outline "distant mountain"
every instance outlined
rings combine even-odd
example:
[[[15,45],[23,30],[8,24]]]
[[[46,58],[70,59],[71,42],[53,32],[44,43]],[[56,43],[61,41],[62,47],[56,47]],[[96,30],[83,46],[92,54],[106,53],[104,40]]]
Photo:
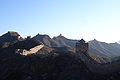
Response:
[[[73,48],[75,47],[75,42],[76,44],[77,40],[68,39],[61,35],[60,35],[56,37],[51,38],[47,35],[42,35],[38,34],[32,38],[40,42],[41,42],[47,46],[52,47],[65,47],[65,46]]]
[[[7,33],[2,35],[1,37],[0,35],[0,43],[9,42],[11,42],[19,40],[23,40],[23,38],[16,32],[8,31]]]
[[[54,43],[51,38],[47,35],[43,35],[37,34],[37,35],[33,37],[33,39],[43,43],[45,45],[51,47],[55,44]]]
[[[104,62],[104,63],[113,61],[117,59],[116,57],[120,56],[120,44],[116,43],[108,43],[102,42],[95,40],[91,40],[93,41],[89,41],[89,51],[88,49],[90,56],[91,54],[92,58],[94,58],[96,60],[100,62]]]
[[[68,39],[60,34],[59,36],[55,37],[53,37],[52,41],[53,39],[55,43],[56,42],[58,47],[62,47],[66,46],[69,47],[74,48],[76,43],[78,40],[76,40]]]
[[[120,44],[120,41],[116,42]]]

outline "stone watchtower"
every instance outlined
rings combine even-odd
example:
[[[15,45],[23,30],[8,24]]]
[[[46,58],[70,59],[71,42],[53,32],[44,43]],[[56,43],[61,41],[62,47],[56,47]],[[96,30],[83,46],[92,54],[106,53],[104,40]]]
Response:
[[[88,43],[86,43],[84,39],[82,39],[76,43],[76,53],[78,54],[83,53],[87,53],[88,49]]]
[[[84,64],[88,65],[86,64],[89,63],[89,58],[87,52],[88,54],[88,43],[84,42],[86,41],[82,39],[76,43],[76,53],[78,57],[79,59],[80,57],[80,61],[81,59],[84,63]]]

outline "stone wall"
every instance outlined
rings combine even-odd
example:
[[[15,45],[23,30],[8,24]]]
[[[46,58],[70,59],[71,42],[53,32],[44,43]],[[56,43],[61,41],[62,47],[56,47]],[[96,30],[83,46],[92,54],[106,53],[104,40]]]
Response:
[[[17,48],[16,53],[20,53],[21,55],[25,55],[32,54],[37,52],[42,48],[44,47],[43,43],[42,45],[39,45],[32,48],[28,50],[24,49],[18,49]]]
[[[111,63],[107,63],[105,64],[99,63],[97,62],[88,55],[88,45],[90,44],[86,43],[83,39],[81,40],[77,43],[76,44],[76,52],[80,58],[87,66],[92,72],[100,74],[109,74],[115,72],[120,71],[119,66],[120,68],[120,61]]]

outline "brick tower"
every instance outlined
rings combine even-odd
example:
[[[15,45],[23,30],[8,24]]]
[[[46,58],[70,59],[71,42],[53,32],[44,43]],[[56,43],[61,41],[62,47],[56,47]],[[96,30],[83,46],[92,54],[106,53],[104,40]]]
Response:
[[[82,39],[76,43],[76,53],[80,54],[81,53],[87,53],[88,49],[88,43],[86,43],[84,39]]]

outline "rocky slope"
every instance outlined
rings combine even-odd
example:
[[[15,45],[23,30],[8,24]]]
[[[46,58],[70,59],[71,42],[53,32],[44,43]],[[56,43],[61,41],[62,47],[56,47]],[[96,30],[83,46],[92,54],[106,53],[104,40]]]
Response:
[[[39,34],[37,35],[32,38],[40,42],[41,42],[47,46],[52,47],[64,47],[65,46],[73,48],[75,47],[75,42],[76,44],[77,40],[68,39],[61,35],[60,35],[56,37],[51,38],[47,35],[41,35]]]
[[[42,36],[38,34],[38,35],[33,38],[35,39],[36,37],[37,41],[36,41],[32,39],[20,40],[18,40],[14,42],[14,39],[11,43],[11,41],[9,41],[3,44],[1,44],[0,51],[0,80],[118,80],[120,79],[120,75],[119,72],[114,73],[110,74],[102,75],[91,72],[87,66],[82,62],[80,58],[77,54],[73,48],[73,47],[75,44],[76,40],[71,40],[66,38],[62,36],[54,37],[52,40],[49,36],[45,35],[42,35]],[[112,48],[119,49],[119,45],[115,43],[113,44],[109,44],[101,42],[95,40],[95,41],[88,42],[90,43],[91,53],[92,54],[91,57],[95,58],[96,56],[100,58],[100,62],[104,60],[106,61],[107,60],[102,57],[108,57],[108,56],[107,56],[110,49],[112,50]],[[45,46],[41,49],[35,54],[32,54],[25,56],[18,54],[15,53],[15,50],[19,48],[22,49],[28,49],[41,43],[38,43],[40,42],[42,42],[47,45]],[[112,56],[116,56],[118,54],[112,54],[112,51],[110,55],[109,53],[109,57]],[[103,54],[103,51],[106,51],[106,54]],[[115,50],[116,52],[118,51],[116,50]],[[58,46],[59,44],[59,48]]]
[[[0,50],[1,54],[0,52],[0,80],[78,80],[83,79],[85,80],[92,79],[91,74],[90,74],[86,71],[89,71],[84,64],[84,63],[81,62],[73,52],[69,51],[67,51],[67,48],[65,52],[58,49],[53,49],[46,46],[35,54],[33,54],[25,56],[20,55],[15,53],[15,49],[20,48],[24,48],[28,49],[31,42],[31,45],[36,44],[36,40],[35,43],[32,39],[32,41],[28,40],[30,41],[27,40],[29,44],[27,47],[26,41],[19,41],[15,43],[10,45],[10,46],[3,48]],[[25,47],[22,46],[26,45]],[[88,77],[85,77],[86,76]]]
[[[108,43],[102,42],[95,40],[91,40],[93,41],[89,41],[89,49],[88,51],[90,56],[97,61],[101,63],[105,63],[115,61],[120,59],[119,56],[120,58],[120,44],[116,43]],[[40,42],[41,42],[47,46],[55,48],[56,47],[69,47],[73,49],[75,52],[75,43],[79,40],[74,40],[65,38],[64,36],[60,35],[56,37],[51,38],[47,35],[41,35],[39,34],[36,36],[32,38]]]
[[[39,51],[35,54],[33,54],[25,56],[20,55],[15,53],[15,49],[19,46],[13,46],[18,43],[16,42],[8,47],[2,48],[0,51],[0,80],[115,80],[120,79],[119,74],[120,73],[109,74],[111,75],[105,75],[95,74],[91,72],[81,60],[78,55],[77,55],[73,52],[72,52],[70,48],[61,48],[53,49],[46,46]],[[20,44],[23,45],[24,45],[24,41]],[[36,44],[36,42],[33,41],[31,42]],[[22,46],[20,47],[24,48]],[[29,44],[30,45],[31,41]],[[27,49],[27,46],[26,47]],[[64,50],[61,50],[62,49]]]
[[[19,40],[23,40],[23,39],[17,32],[9,31],[7,33],[2,35],[1,37],[0,35],[0,43],[9,42],[13,42]]]
[[[91,40],[93,41],[89,41],[89,54],[93,57],[94,55],[94,58],[97,58],[95,59],[102,63],[103,62],[104,63],[111,62],[119,59],[115,59],[120,56],[120,44],[116,43],[108,43],[102,42],[95,40]]]

